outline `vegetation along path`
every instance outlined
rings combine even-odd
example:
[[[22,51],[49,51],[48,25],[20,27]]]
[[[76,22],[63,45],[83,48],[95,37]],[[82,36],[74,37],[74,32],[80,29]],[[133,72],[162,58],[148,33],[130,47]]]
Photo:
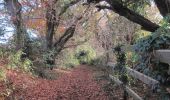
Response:
[[[81,65],[69,71],[65,71],[55,80],[51,80],[43,79],[32,77],[22,73],[10,71],[8,72],[8,76],[13,83],[11,84],[13,84],[15,88],[13,93],[12,94],[17,100],[21,99],[22,100],[108,100],[108,98],[105,92],[102,90],[101,85],[97,84],[97,83],[94,78],[94,72],[90,67],[83,65]]]

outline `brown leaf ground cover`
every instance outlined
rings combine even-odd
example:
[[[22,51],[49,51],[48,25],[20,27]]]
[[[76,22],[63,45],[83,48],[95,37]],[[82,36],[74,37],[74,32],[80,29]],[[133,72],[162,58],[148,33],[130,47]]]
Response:
[[[83,65],[81,65],[71,70],[66,72],[62,72],[62,74],[55,80],[49,80],[36,77],[34,77],[25,73],[14,71],[9,70],[7,73],[8,78],[13,86],[13,91],[10,95],[11,98],[7,98],[9,99],[24,100],[107,100],[109,99],[106,93],[102,90],[101,85],[100,85],[95,81],[94,76],[94,71],[87,66]],[[3,84],[0,85],[0,90],[4,89]]]

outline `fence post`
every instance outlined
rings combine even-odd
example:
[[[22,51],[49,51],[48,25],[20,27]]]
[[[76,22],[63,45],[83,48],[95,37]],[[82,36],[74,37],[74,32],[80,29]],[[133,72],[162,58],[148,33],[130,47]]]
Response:
[[[126,86],[128,83],[127,70],[125,66],[126,66],[126,58],[124,50],[122,50],[122,46],[124,45],[119,45],[115,47],[114,50],[117,60],[117,63],[115,67],[118,71],[120,79],[123,83],[124,95],[123,96],[124,100],[127,100],[128,94],[126,90]]]

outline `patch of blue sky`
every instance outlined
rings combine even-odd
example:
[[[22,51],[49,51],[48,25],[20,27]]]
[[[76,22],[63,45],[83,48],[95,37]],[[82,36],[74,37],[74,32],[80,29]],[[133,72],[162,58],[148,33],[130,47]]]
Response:
[[[4,34],[2,35],[0,35],[0,44],[4,44],[8,43],[11,38],[13,38],[14,33],[15,35],[15,30],[14,26],[10,20],[10,16],[7,14],[0,14],[0,28],[2,28],[4,32]],[[35,39],[38,38],[38,31],[31,29],[27,29],[27,31],[31,39]],[[23,6],[23,11],[27,11],[31,9],[29,6]],[[4,5],[0,5],[0,10],[4,10]],[[0,0],[0,3],[4,3],[3,0]],[[32,2],[30,3],[35,3],[33,2]]]
[[[27,31],[31,39],[35,39],[39,37],[38,36],[39,32],[35,30],[31,29],[27,29]]]
[[[0,35],[0,44],[5,44],[9,42],[12,38],[14,33],[12,32],[14,31],[8,31],[12,29],[9,28],[9,30],[6,30],[5,35],[4,33],[1,37]],[[7,29],[8,29],[8,28],[7,27]]]
[[[36,6],[41,7],[40,2],[39,0],[34,1],[36,0],[29,0],[28,4],[29,2],[29,5],[32,5],[30,6],[26,5],[22,5],[22,11],[25,12],[33,10],[33,8],[34,8],[38,7]],[[21,1],[22,0],[20,0],[20,1]]]
[[[0,0],[0,9],[4,9],[4,1],[2,0]]]
[[[0,27],[5,27],[3,28],[8,27],[12,27],[13,25],[10,20],[10,16],[3,14],[4,15],[0,15]]]
[[[1,35],[0,38],[0,44],[5,44],[9,42],[13,37],[15,33],[15,28],[13,27],[5,27],[4,33],[6,34]],[[28,34],[31,40],[33,40],[38,38],[38,33],[39,35],[38,31],[31,29],[27,29]]]

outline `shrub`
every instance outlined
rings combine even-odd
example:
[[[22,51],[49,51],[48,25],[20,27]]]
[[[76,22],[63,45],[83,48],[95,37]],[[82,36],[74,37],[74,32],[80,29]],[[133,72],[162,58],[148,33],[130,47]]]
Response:
[[[79,62],[79,63],[84,64],[92,64],[94,59],[96,58],[96,53],[94,49],[88,44],[83,44],[85,45],[78,46],[76,50],[76,54],[75,55]]]
[[[78,59],[74,56],[74,52],[70,51],[66,51],[68,52],[65,54],[64,62],[65,62],[64,66],[67,68],[72,68],[77,65],[79,65],[79,63]]]
[[[2,48],[0,48],[0,59],[3,59],[1,60],[5,59],[8,53],[7,51],[6,53],[6,49]]]
[[[144,73],[145,74],[150,76],[158,80],[163,83],[166,83],[165,79],[167,81],[169,76],[168,76],[166,71],[164,70],[168,70],[168,65],[163,64],[154,59],[154,51],[160,49],[169,49],[170,47],[170,36],[169,23],[164,23],[161,27],[154,32],[149,35],[146,37],[142,38],[138,40],[135,46],[135,51],[139,54],[138,59],[138,63],[136,65],[135,69]],[[162,67],[163,66],[165,67]],[[166,69],[163,69],[164,68]]]
[[[94,61],[96,57],[96,54],[93,48],[86,43],[87,44],[80,45],[78,46],[74,49],[66,49],[61,52],[57,57],[56,59],[56,63],[57,67],[63,68],[65,69],[72,68],[80,64],[84,63],[89,64],[93,64]],[[83,56],[80,56],[82,52],[87,53]]]
[[[32,64],[32,61],[27,58],[25,59],[21,59],[21,57],[24,53],[23,54],[22,50],[17,51],[15,54],[15,52],[11,52],[11,54],[10,54],[8,59],[9,61],[9,63],[8,68],[13,69],[17,69],[17,68],[22,70],[26,72],[28,72],[32,71],[32,66],[31,68]]]
[[[64,69],[67,69],[72,68],[78,65],[79,65],[79,61],[78,60],[75,56],[75,51],[71,49],[66,49],[62,51],[56,58],[55,62],[57,67]]]
[[[53,69],[55,61],[54,63],[54,59],[55,53],[54,48],[53,50],[49,50],[49,51],[43,54],[43,62],[45,63],[45,67],[52,69]]]
[[[0,69],[0,81],[5,80],[6,79],[6,75],[5,71],[1,68]]]
[[[150,35],[151,35],[151,32],[150,32],[143,30],[138,30],[134,36],[135,41],[137,41]]]

